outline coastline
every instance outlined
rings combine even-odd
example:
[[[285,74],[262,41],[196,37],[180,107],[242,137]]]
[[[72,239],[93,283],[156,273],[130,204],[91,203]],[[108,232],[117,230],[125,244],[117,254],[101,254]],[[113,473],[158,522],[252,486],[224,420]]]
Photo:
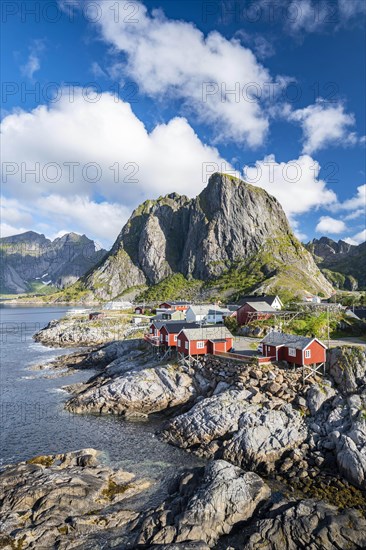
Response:
[[[104,521],[96,510],[92,515],[94,522],[74,520],[71,528],[62,521],[55,532],[51,525],[46,533],[63,547],[78,548],[75,538],[87,536],[88,540],[103,532],[103,540],[120,541],[122,548],[148,548],[163,544],[165,548],[193,548],[197,549],[220,548],[221,540],[228,540],[234,549],[257,549],[267,530],[276,527],[280,533],[285,531],[294,547],[316,540],[326,549],[331,548],[310,524],[300,537],[296,532],[304,509],[315,525],[329,517],[336,527],[331,536],[347,542],[352,549],[366,542],[366,521],[361,519],[366,510],[365,479],[362,475],[362,452],[348,443],[351,434],[358,430],[361,437],[363,427],[362,404],[366,402],[363,386],[366,382],[366,355],[362,350],[350,351],[339,349],[333,352],[333,365],[325,379],[313,378],[304,386],[296,372],[279,366],[255,367],[209,358],[193,365],[154,361],[146,343],[139,339],[96,342],[94,333],[81,331],[77,321],[68,319],[67,330],[84,349],[55,359],[51,365],[52,369],[92,369],[97,372],[86,382],[62,387],[70,394],[64,408],[74,414],[118,415],[135,422],[159,413],[162,422],[158,437],[203,459],[206,465],[178,475],[167,497],[157,506],[131,515],[129,494],[113,503],[118,509],[117,515]],[[38,458],[37,472],[56,478],[61,474],[53,469],[54,458]],[[42,331],[35,339],[48,345],[64,321],[61,319]],[[38,532],[34,517],[23,533],[31,542]],[[89,474],[88,459],[82,459],[78,475]],[[346,380],[338,367],[346,361],[350,366]],[[114,500],[119,491],[107,482],[102,491],[110,490]],[[250,525],[250,533],[239,530],[243,520]],[[18,476],[24,465],[13,465]],[[94,451],[80,451],[81,455],[94,455]],[[16,493],[20,484],[19,478],[12,489]],[[353,468],[354,460],[360,460],[358,469]],[[120,471],[109,475],[130,475]],[[178,520],[174,520],[174,513],[179,509]],[[344,527],[357,524],[357,529]]]

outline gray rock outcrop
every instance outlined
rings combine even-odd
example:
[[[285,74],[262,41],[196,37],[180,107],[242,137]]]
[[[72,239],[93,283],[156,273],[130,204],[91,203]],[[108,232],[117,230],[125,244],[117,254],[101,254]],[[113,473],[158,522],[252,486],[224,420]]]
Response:
[[[37,550],[41,548],[69,548],[78,547],[84,536],[104,530],[123,529],[126,524],[136,519],[138,514],[122,504],[125,500],[138,494],[149,487],[150,482],[146,480],[136,480],[134,475],[120,470],[114,470],[102,463],[100,453],[92,448],[76,452],[36,457],[28,461],[5,467],[0,476],[2,495],[0,502],[0,547],[8,549],[15,548],[24,548]]]
[[[347,347],[345,346],[329,350],[327,360],[327,369],[330,375],[334,380],[340,390],[344,393],[353,393],[361,390],[362,387],[366,385],[366,353],[365,349],[361,347],[351,346]]]
[[[295,550],[304,549],[308,550],[361,549],[366,547],[366,519],[355,510],[340,510],[330,504],[323,502],[317,502],[313,500],[304,500],[291,502],[281,501],[273,506],[264,519],[260,519],[250,526],[251,535],[248,540],[236,546],[236,550]]]
[[[121,318],[117,320],[101,319],[100,321],[90,320],[84,314],[83,318],[77,319],[70,317],[50,321],[46,326],[32,336],[34,340],[48,346],[55,347],[89,346],[107,343],[122,340],[129,334],[131,327],[127,318]]]
[[[285,405],[281,410],[264,409],[257,405],[253,405],[248,411],[243,413],[239,421],[239,430],[235,433],[224,451],[224,458],[246,469],[262,470],[269,472],[274,469],[276,461],[289,449],[295,449],[307,438],[307,430],[301,415],[289,405]]]
[[[312,416],[318,413],[322,406],[336,395],[336,392],[328,382],[326,382],[321,385],[315,384],[308,389],[306,396],[307,405]]]
[[[248,391],[228,390],[217,395],[204,399],[195,405],[187,412],[171,420],[162,433],[165,440],[182,448],[186,448],[209,443],[213,440],[237,431],[239,419],[249,404],[246,400],[252,394]]]
[[[192,376],[188,374],[184,368],[176,365],[167,365],[154,368],[146,368],[139,370],[132,370],[127,366],[126,372],[120,373],[120,368],[116,367],[118,372],[111,377],[100,377],[94,381],[90,388],[84,389],[68,401],[66,408],[70,411],[76,413],[82,413],[117,414],[121,415],[132,414],[139,414],[146,415],[186,403],[198,393],[198,389]]]
[[[252,472],[246,472],[222,460],[208,462],[202,478],[200,473],[190,474],[181,479],[177,494],[159,508],[150,512],[143,522],[137,540],[137,544],[185,544],[193,542],[200,544],[205,543],[211,548],[220,536],[229,532],[236,523],[250,519],[257,507],[270,496],[270,489],[259,476]]]

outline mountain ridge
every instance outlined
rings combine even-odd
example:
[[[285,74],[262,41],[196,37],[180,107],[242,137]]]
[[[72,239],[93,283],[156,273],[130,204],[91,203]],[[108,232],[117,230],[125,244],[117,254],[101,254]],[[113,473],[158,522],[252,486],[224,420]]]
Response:
[[[318,266],[329,281],[338,288],[348,290],[354,290],[366,288],[366,242],[356,245],[350,244],[343,240],[335,241],[327,237],[322,237],[319,239],[314,239],[305,245],[305,246],[312,254]]]
[[[0,291],[5,294],[10,293],[44,292],[46,286],[63,288],[72,284],[89,270],[106,254],[106,250],[98,250],[94,242],[86,236],[71,232],[51,240],[44,235],[33,231],[28,231],[21,234],[0,238],[1,265],[0,270]]]
[[[201,282],[207,294],[234,294],[254,289],[264,291],[286,288],[298,293],[319,292],[329,296],[334,289],[317,268],[311,255],[294,236],[284,212],[278,201],[261,188],[253,186],[226,174],[215,173],[211,176],[207,186],[193,199],[173,192],[158,199],[146,201],[136,208],[118,236],[110,252],[96,267],[79,280],[78,287],[97,299],[108,300],[122,295],[132,288],[144,288],[158,285],[163,281],[180,274],[190,283]],[[227,279],[231,272],[233,287]]]

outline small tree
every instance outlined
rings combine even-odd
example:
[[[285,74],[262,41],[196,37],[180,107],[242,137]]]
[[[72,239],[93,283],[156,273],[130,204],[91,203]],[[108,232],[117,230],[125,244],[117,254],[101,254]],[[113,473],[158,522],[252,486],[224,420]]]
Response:
[[[238,331],[238,326],[237,319],[234,317],[225,317],[224,322],[225,325],[231,333],[236,333],[237,329]]]

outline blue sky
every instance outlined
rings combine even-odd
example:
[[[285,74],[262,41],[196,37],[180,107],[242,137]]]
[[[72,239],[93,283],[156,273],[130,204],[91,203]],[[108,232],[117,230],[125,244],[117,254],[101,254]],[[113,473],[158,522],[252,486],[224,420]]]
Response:
[[[33,229],[52,237],[66,231],[85,233],[102,245],[110,247],[133,208],[143,200],[175,191],[194,197],[205,185],[209,174],[216,170],[233,171],[254,185],[261,185],[280,200],[297,235],[304,241],[323,235],[356,243],[365,241],[365,31],[365,1],[357,0],[147,1],[35,1],[2,3],[2,236]]]

